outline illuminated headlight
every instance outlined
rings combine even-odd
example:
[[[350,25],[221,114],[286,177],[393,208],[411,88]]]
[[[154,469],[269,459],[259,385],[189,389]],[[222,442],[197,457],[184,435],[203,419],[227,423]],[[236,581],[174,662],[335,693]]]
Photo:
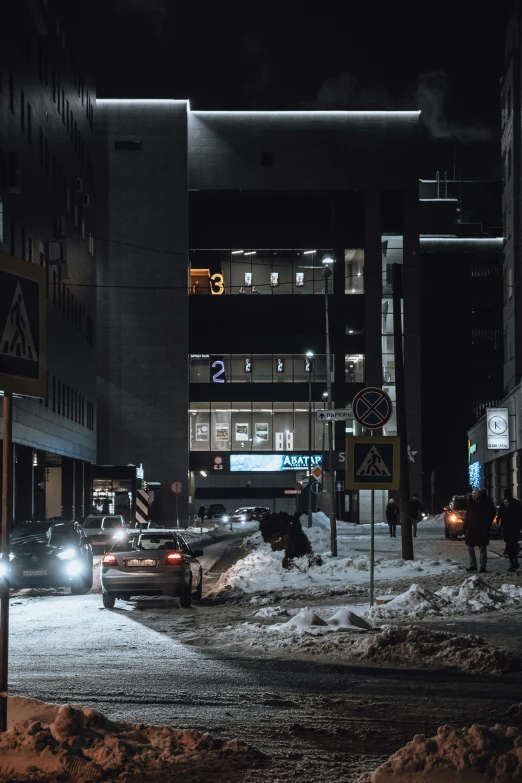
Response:
[[[229,521],[229,516],[227,515],[223,515],[222,517],[222,521],[227,522]]]
[[[457,522],[458,518],[456,514],[452,513],[449,517],[449,521],[452,522]]]
[[[80,574],[83,570],[81,562],[77,560],[73,560],[67,564],[66,569],[66,573],[70,576],[76,576]]]
[[[240,518],[241,522],[246,522],[247,518],[246,515],[242,515]]]
[[[124,540],[125,536],[125,532],[123,531],[117,531],[113,536],[113,540],[117,541],[121,541]]]
[[[0,561],[0,578],[6,577],[8,574],[8,566],[7,564]]]
[[[58,557],[63,560],[68,560],[76,556],[77,555],[77,551],[73,548],[69,548],[61,552],[57,553],[57,557]]]

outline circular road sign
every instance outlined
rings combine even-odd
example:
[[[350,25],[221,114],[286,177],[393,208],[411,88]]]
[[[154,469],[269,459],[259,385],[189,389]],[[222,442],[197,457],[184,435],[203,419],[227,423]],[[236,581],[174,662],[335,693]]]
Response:
[[[362,426],[369,429],[377,429],[385,425],[389,420],[391,416],[393,407],[392,402],[388,394],[381,389],[374,387],[369,387],[357,393],[354,398],[352,406],[354,417],[359,423]]]
[[[171,486],[171,491],[172,489],[173,493],[177,494],[181,493],[182,489],[182,483],[180,482],[173,482]]]
[[[322,483],[318,481],[314,481],[311,485],[311,489],[312,493],[316,494],[320,494],[322,491]]]

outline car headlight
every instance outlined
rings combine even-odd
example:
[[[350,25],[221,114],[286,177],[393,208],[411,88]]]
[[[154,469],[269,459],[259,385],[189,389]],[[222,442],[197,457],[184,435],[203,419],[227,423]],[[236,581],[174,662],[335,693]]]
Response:
[[[83,571],[83,567],[81,562],[77,560],[73,560],[67,564],[66,569],[66,573],[70,576],[77,576]]]
[[[457,515],[453,513],[449,516],[449,521],[452,522],[456,522],[458,519]]]
[[[227,515],[223,515],[222,517],[222,521],[227,522],[229,521],[229,516]]]
[[[58,557],[63,560],[68,560],[76,556],[77,555],[77,551],[73,548],[68,548],[61,552],[57,553],[57,557]]]
[[[8,573],[8,566],[7,564],[0,561],[0,578],[6,577]]]
[[[117,531],[113,536],[113,540],[117,541],[121,541],[124,540],[125,536],[125,532],[123,531]]]

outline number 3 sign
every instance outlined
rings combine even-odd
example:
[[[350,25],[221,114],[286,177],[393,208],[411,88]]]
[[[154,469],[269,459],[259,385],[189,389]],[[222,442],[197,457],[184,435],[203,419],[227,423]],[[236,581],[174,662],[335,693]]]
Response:
[[[224,279],[222,274],[218,273],[212,275],[210,279],[211,283],[211,295],[222,295],[224,292]]]

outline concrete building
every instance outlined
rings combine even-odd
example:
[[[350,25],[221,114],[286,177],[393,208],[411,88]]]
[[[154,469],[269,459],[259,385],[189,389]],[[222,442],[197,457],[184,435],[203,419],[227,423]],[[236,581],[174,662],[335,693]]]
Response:
[[[37,264],[45,267],[47,275],[48,389],[44,399],[15,399],[13,403],[14,472],[13,489],[14,521],[63,515],[68,518],[81,517],[90,510],[90,465],[96,461],[96,385],[95,340],[94,179],[95,175],[94,140],[95,88],[77,8],[73,16],[66,0],[6,0],[0,6],[0,252],[15,258],[18,265]]]
[[[245,503],[295,508],[284,492],[305,476],[308,451],[308,403],[311,378],[312,408],[321,408],[326,383],[323,257],[331,258],[333,274],[330,291],[334,404],[344,408],[363,385],[383,386],[395,396],[390,270],[392,262],[404,263],[404,319],[409,435],[413,448],[421,450],[420,403],[418,112],[192,112],[187,101],[97,100],[100,169],[103,177],[98,200],[98,243],[99,461],[106,464],[143,464],[146,479],[159,483],[154,498],[160,518],[173,519],[172,481],[182,481],[181,516],[203,504],[222,502],[230,509]],[[343,517],[365,518],[367,499],[362,492],[339,497]],[[340,478],[343,474],[345,424],[334,432]],[[325,442],[322,424],[313,432],[312,457],[322,458]],[[414,484],[421,485],[420,463],[411,463]],[[316,354],[310,376],[305,354],[308,349]],[[389,435],[397,431],[394,418],[385,429]],[[325,508],[331,500],[324,493],[318,504]]]

